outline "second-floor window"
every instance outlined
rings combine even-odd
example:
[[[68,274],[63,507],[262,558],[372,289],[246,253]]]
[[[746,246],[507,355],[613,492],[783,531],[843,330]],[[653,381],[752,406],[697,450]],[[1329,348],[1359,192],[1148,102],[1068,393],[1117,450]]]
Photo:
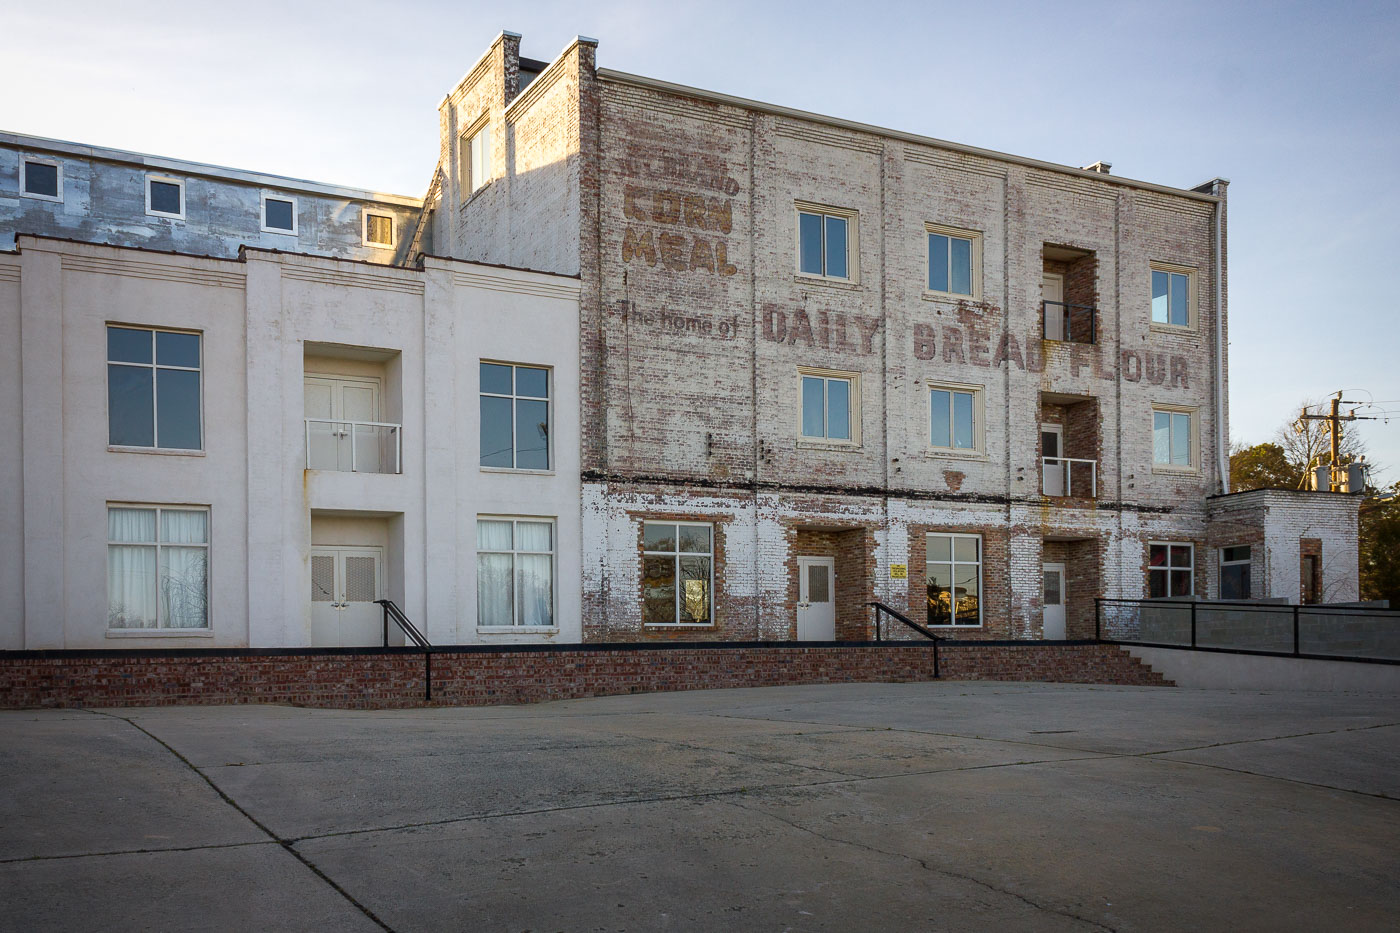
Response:
[[[855,374],[831,374],[815,371],[805,371],[800,375],[802,399],[800,436],[806,439],[831,441],[839,443],[852,443],[856,442],[855,418],[858,378]]]
[[[480,363],[480,459],[482,467],[505,469],[534,470],[550,470],[550,371],[543,367],[486,362]]]
[[[179,450],[202,450],[202,342],[200,334],[111,325],[107,326],[107,338],[109,446]]]
[[[978,447],[977,390],[969,388],[948,386],[929,386],[930,421],[930,446],[938,450],[976,451]]]

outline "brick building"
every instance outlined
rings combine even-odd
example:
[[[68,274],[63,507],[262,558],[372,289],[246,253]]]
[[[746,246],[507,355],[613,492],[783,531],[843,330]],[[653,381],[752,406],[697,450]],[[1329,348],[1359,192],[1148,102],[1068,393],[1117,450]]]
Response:
[[[412,487],[370,510],[404,554],[394,589],[437,642],[485,640],[476,537],[482,516],[554,523],[558,545],[551,564],[553,626],[523,625],[521,640],[864,640],[870,633],[869,601],[879,600],[958,638],[1057,639],[1092,636],[1094,596],[1356,598],[1355,499],[1330,493],[1227,496],[1226,181],[1182,189],[999,153],[596,68],[596,42],[579,38],[549,63],[520,57],[520,36],[504,32],[439,105],[441,152],[422,201],[17,136],[0,136],[0,223],[37,254],[81,253],[89,273],[144,262],[23,234],[180,251],[158,263],[190,269],[185,279],[248,283],[243,420],[253,424],[257,358],[305,359],[304,342],[412,374],[419,432]],[[247,538],[243,614],[295,613],[311,584],[304,491],[324,482],[295,435],[304,399],[282,386],[283,432],[271,504],[246,489],[239,505],[248,528],[297,530],[297,548],[275,562],[281,597],[268,601],[253,565],[267,557]],[[494,392],[471,376],[478,364],[540,366],[552,372],[549,429],[558,457],[543,470],[491,463],[472,405]],[[44,568],[70,546],[19,522],[28,552],[2,569],[26,596],[27,631],[7,644],[40,647],[44,613],[96,602],[98,540],[62,582]],[[44,423],[42,405],[103,404],[100,386],[80,385],[81,404],[24,381],[8,413],[27,445],[4,469],[26,517],[39,515],[55,500],[34,470],[57,469],[67,426]],[[55,300],[21,258],[0,262],[0,298],[25,364],[101,352],[18,326]],[[252,268],[315,267],[315,336],[255,310]],[[418,297],[395,320],[391,347],[369,326],[337,339],[334,303],[357,276]],[[571,300],[576,289],[578,320],[544,332],[490,290]],[[221,644],[312,644],[294,623],[262,635],[248,618]],[[157,501],[159,490],[139,491],[141,467],[129,467],[124,491],[70,490],[93,501]],[[238,451],[247,483],[266,472],[250,441]],[[209,503],[187,476],[180,501]],[[424,443],[435,415],[451,427]],[[454,341],[430,341],[420,318]],[[318,510],[329,529],[343,504]],[[131,455],[97,448],[94,463]],[[69,543],[89,534],[74,519]]]

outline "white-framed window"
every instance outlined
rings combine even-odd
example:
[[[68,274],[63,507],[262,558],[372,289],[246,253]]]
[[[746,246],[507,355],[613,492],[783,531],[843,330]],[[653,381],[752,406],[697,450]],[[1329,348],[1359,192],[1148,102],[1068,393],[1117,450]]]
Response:
[[[1194,594],[1194,545],[1190,543],[1164,542],[1150,542],[1149,547],[1149,598],[1188,597]]]
[[[298,203],[296,197],[277,193],[263,191],[261,198],[261,231],[267,233],[284,234],[294,236],[298,235]]]
[[[156,630],[185,631],[209,628],[209,511],[208,507],[153,505],[108,504],[107,571],[110,630]]]
[[[666,521],[643,521],[642,582],[643,620],[645,625],[709,626],[713,624],[714,554],[714,526],[709,523]]]
[[[147,175],[145,181],[146,214],[151,216],[184,219],[186,215],[185,184],[184,179],[160,175]]]
[[[554,590],[555,520],[548,518],[480,516],[477,523],[477,624],[479,628],[555,628]]]
[[[979,453],[982,448],[983,425],[981,387],[949,384],[929,384],[927,388],[929,407],[929,447],[938,452],[949,453]]]
[[[859,374],[806,368],[799,368],[801,399],[799,437],[806,440],[855,445],[859,443],[859,419],[860,403]]]
[[[1220,573],[1219,598],[1223,600],[1245,600],[1251,598],[1251,545],[1238,545],[1219,548],[1219,565]]]
[[[858,282],[858,215],[856,211],[798,201],[795,206],[797,230],[797,272],[802,275],[847,282]]]
[[[461,190],[468,195],[483,187],[491,178],[492,167],[491,154],[491,125],[483,119],[462,134],[459,140],[459,171]]]
[[[394,217],[391,213],[375,210],[367,207],[362,209],[363,245],[368,247],[386,249],[394,249],[395,241],[395,226]]]
[[[202,335],[198,333],[109,324],[106,328],[107,340],[109,447],[172,450],[202,450]]]
[[[1153,466],[1157,469],[1187,471],[1194,470],[1198,461],[1198,449],[1195,409],[1166,406],[1153,406]]]
[[[1171,328],[1190,329],[1195,326],[1194,273],[1190,268],[1157,263],[1151,265],[1151,321],[1153,325]]]
[[[981,268],[982,236],[979,232],[931,224],[926,224],[927,242],[927,266],[926,291],[929,295],[981,298]]]
[[[927,618],[929,626],[952,627],[975,627],[981,625],[982,561],[982,539],[980,534],[930,533],[926,535]]]
[[[22,196],[36,199],[63,202],[63,164],[56,160],[26,156],[21,159],[20,172],[21,170],[20,191]]]
[[[546,471],[551,468],[551,418],[550,403],[551,371],[547,367],[484,361],[480,364],[480,459],[482,468]]]

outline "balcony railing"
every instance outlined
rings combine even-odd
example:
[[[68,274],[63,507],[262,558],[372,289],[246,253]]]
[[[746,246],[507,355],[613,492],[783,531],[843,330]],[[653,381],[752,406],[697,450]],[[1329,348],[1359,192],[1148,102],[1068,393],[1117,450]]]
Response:
[[[1080,497],[1085,496],[1082,492],[1086,465],[1089,489],[1088,497],[1097,498],[1096,471],[1096,461],[1088,459],[1057,457],[1042,457],[1042,495],[1049,497],[1070,497],[1074,495],[1073,488],[1074,474],[1078,471],[1080,478]]]
[[[1096,343],[1096,307],[1052,301],[1043,301],[1043,338],[1052,340],[1090,344]]]
[[[402,425],[395,423],[368,422],[313,418],[306,418],[305,422],[306,444],[306,469],[393,474],[401,473],[401,445]]]

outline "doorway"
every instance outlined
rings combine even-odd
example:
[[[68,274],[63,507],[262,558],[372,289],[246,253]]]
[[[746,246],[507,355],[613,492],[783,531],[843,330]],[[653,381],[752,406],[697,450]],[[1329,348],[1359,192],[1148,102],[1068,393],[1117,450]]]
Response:
[[[1068,330],[1066,324],[1067,310],[1064,306],[1064,276],[1057,273],[1043,273],[1042,294],[1044,313],[1044,335],[1046,339],[1062,341],[1068,338]]]
[[[380,646],[383,642],[382,609],[374,602],[382,596],[383,549],[378,547],[313,547],[310,552],[311,568],[311,643],[313,647]]]
[[[307,424],[308,463],[310,469],[365,472],[382,472],[380,443],[376,429],[379,419],[380,385],[375,379],[307,375],[305,379],[304,395]]]
[[[1044,563],[1043,568],[1043,640],[1062,640],[1066,639],[1065,586],[1065,565],[1060,563]]]
[[[816,641],[835,641],[835,607],[833,599],[835,571],[835,559],[831,557],[797,557],[799,581],[799,600],[797,604],[797,640]]]
[[[1042,465],[1042,496],[1063,496],[1065,492],[1065,472],[1068,466],[1063,459],[1063,426],[1058,424],[1041,424]]]

